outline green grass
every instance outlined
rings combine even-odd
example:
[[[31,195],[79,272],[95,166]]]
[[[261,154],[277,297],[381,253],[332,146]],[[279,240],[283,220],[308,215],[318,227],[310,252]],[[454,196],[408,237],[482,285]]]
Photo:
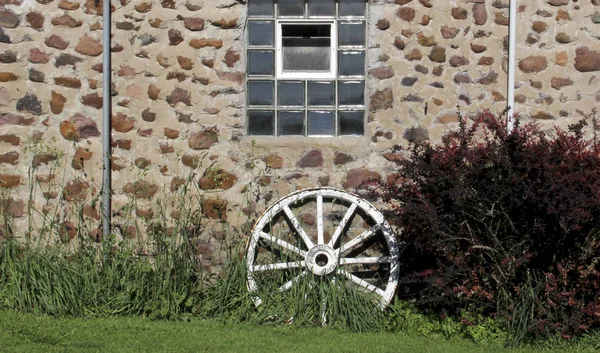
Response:
[[[266,326],[231,324],[195,319],[188,321],[154,321],[143,318],[56,318],[0,310],[0,352],[187,352],[332,352],[442,352],[446,353],[463,352],[596,352],[592,344],[581,344],[561,345],[552,350],[529,346],[512,349],[479,345],[464,339],[447,340],[440,336],[432,335],[426,337],[399,333],[355,333],[327,328],[304,328],[280,326]]]

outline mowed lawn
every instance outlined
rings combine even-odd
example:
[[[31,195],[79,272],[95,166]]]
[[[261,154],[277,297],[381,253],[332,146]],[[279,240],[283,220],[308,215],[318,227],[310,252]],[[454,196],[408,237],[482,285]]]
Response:
[[[0,311],[0,352],[204,352],[311,352],[358,352],[362,353],[379,352],[441,352],[445,353],[462,352],[553,352],[534,347],[526,347],[515,349],[478,345],[464,339],[447,340],[442,337],[431,336],[425,337],[393,333],[350,333],[331,329],[259,326],[223,323],[193,319],[189,321],[154,321],[142,318],[110,318],[92,319],[70,318],[55,318]],[[598,352],[591,348],[572,347],[570,350],[563,347],[555,352]]]

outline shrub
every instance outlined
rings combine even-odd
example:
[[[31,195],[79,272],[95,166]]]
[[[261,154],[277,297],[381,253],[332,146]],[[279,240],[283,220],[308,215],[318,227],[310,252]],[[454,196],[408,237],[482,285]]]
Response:
[[[420,307],[437,311],[458,312],[463,309],[475,310],[486,315],[505,317],[516,341],[528,335],[544,335],[559,333],[567,336],[600,326],[600,224],[600,147],[596,140],[584,138],[585,119],[572,126],[566,131],[556,128],[553,133],[547,133],[534,124],[521,125],[518,121],[512,132],[507,132],[504,120],[485,111],[469,125],[466,118],[461,118],[458,131],[447,134],[439,145],[423,143],[410,146],[410,159],[400,162],[396,183],[378,183],[375,188],[369,187],[392,206],[387,215],[390,222],[400,229],[398,237],[402,247],[399,297],[415,299]]]

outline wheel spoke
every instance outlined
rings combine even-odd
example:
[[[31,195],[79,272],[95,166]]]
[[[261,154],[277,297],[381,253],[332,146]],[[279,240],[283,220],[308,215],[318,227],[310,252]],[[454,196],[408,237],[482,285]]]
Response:
[[[277,270],[295,268],[301,267],[305,267],[306,266],[305,261],[299,261],[295,262],[289,262],[277,263],[261,265],[257,265],[253,266],[253,271],[262,271]]]
[[[349,208],[340,222],[328,244],[330,247],[334,247],[339,237],[342,233],[345,228],[347,223],[354,213],[357,207],[357,204],[353,203]]]
[[[292,225],[295,229],[297,233],[301,238],[304,242],[308,249],[310,249],[314,247],[314,243],[312,241],[308,236],[289,207],[289,206],[285,205],[283,209],[287,217]]]
[[[307,256],[306,255],[306,251],[302,250],[291,244],[279,238],[277,238],[271,235],[264,232],[260,232],[260,237],[268,241],[292,252],[303,257]]]
[[[321,195],[317,195],[317,226],[318,244],[324,244],[323,223],[323,196]]]
[[[390,263],[391,261],[391,257],[387,256],[382,256],[384,257],[370,257],[348,258],[342,258],[338,261],[340,265],[351,264],[373,264]]]
[[[380,228],[382,224],[378,224],[373,226],[353,239],[347,243],[342,245],[338,250],[338,254],[342,255],[361,244],[368,239],[374,235]]]
[[[288,290],[296,283],[301,280],[301,279],[307,275],[307,271],[304,271],[298,275],[282,285],[278,290],[281,292]]]
[[[342,275],[346,277],[354,283],[362,287],[383,297],[385,297],[385,292],[379,288],[361,279],[342,269],[337,269],[337,273]]]

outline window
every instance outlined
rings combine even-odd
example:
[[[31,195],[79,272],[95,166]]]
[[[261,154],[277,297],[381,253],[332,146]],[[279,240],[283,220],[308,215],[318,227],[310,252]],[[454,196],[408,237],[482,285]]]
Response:
[[[248,0],[246,93],[247,111],[247,127],[249,135],[282,136],[339,136],[364,134],[365,96],[366,0]]]

